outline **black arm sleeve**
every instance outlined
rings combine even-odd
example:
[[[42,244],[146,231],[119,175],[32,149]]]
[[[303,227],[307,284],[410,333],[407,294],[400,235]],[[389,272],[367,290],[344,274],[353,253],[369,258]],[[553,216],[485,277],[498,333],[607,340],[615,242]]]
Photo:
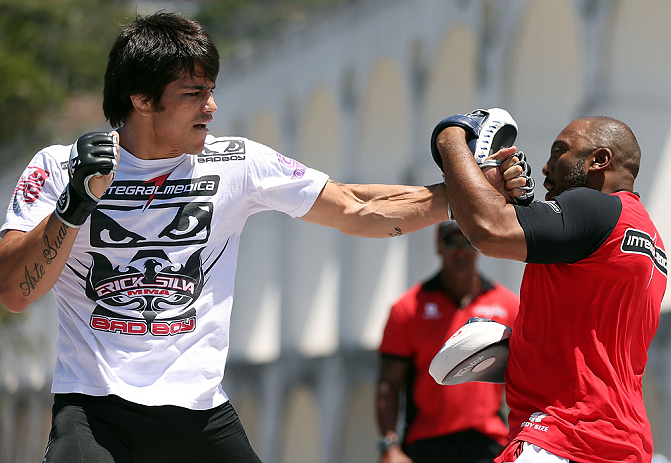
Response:
[[[528,206],[515,206],[518,220],[525,234],[527,246],[527,263],[574,263],[589,256],[599,248],[614,229],[619,219],[622,209],[621,200],[616,196],[611,196],[589,188],[577,188],[565,192],[547,202],[537,201]]]

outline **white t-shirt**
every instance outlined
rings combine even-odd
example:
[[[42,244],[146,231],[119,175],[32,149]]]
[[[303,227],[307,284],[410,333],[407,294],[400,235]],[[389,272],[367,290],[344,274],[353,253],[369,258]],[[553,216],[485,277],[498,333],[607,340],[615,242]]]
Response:
[[[229,345],[229,326],[240,234],[247,218],[258,211],[277,210],[296,218],[308,212],[328,179],[327,175],[286,157],[265,146],[246,139],[208,136],[202,154],[150,161],[139,159],[122,149],[115,180],[79,232],[66,265],[53,289],[58,306],[59,330],[56,365],[52,393],[80,393],[97,396],[112,394],[143,405],[175,405],[193,409],[210,409],[228,400],[221,386]],[[0,233],[10,229],[29,231],[54,210],[57,199],[68,182],[67,165],[71,146],[56,145],[43,149],[33,158],[17,185]]]

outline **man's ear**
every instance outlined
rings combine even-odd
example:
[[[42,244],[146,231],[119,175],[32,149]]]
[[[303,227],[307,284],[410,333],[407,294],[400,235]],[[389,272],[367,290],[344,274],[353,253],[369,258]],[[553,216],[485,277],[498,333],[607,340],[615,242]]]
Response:
[[[590,161],[589,170],[590,172],[601,171],[608,169],[612,166],[613,160],[613,156],[612,151],[608,148],[601,147],[594,150],[589,156]]]
[[[130,96],[132,104],[135,110],[139,113],[143,115],[153,111],[153,106],[152,102],[148,96],[143,94],[134,94]]]

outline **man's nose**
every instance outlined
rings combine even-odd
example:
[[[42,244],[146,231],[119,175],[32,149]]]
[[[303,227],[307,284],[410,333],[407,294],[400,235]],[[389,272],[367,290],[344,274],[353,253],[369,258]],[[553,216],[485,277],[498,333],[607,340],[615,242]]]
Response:
[[[204,106],[204,111],[208,113],[212,113],[216,112],[218,108],[214,99],[214,95],[210,95]]]

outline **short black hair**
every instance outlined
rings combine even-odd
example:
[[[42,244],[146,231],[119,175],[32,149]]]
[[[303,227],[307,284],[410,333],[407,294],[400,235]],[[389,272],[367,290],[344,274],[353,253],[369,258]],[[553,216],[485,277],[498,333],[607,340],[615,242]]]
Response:
[[[207,78],[215,82],[219,71],[219,54],[211,37],[200,23],[163,10],[144,17],[137,16],[135,20],[124,26],[109,54],[107,67],[104,79],[103,113],[113,127],[118,127],[125,122],[132,109],[131,95],[140,94],[144,95],[157,107],[167,85],[181,76],[184,71],[195,74],[195,65],[201,65]]]

